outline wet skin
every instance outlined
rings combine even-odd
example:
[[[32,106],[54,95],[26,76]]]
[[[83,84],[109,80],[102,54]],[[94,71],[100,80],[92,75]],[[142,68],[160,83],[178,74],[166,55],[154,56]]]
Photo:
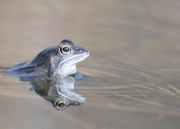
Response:
[[[62,40],[60,44],[56,47],[50,47],[44,50],[37,55],[33,60],[29,62],[25,62],[12,66],[8,67],[13,70],[9,71],[9,72],[11,75],[20,76],[36,76],[45,75],[48,77],[54,77],[54,76],[58,77],[63,78],[69,75],[73,74],[77,72],[76,68],[76,64],[89,56],[89,52],[85,49],[81,47],[77,46],[74,45],[73,42],[67,39],[63,40]]]

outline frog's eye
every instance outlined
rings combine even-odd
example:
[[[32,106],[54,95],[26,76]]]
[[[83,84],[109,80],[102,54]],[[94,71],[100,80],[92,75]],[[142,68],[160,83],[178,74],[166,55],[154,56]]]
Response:
[[[57,100],[55,103],[55,105],[58,110],[63,109],[67,106],[67,102],[64,100]]]
[[[60,45],[60,50],[59,50],[63,55],[67,55],[71,53],[71,46],[69,44],[65,44],[61,46]]]

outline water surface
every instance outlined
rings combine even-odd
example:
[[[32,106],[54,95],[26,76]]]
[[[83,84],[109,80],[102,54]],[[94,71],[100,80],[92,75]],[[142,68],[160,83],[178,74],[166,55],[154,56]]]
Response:
[[[121,129],[153,129],[179,129],[180,125],[179,121],[180,117],[180,56],[180,40],[179,36],[180,30],[179,1],[157,0],[148,1],[126,0],[85,1],[81,0],[77,1],[61,0],[39,0],[35,1],[29,0],[0,0],[0,66],[3,67],[30,60],[34,58],[40,51],[50,46],[58,45],[61,40],[65,38],[71,39],[77,45],[88,49],[90,53],[90,57],[78,64],[78,71],[86,75],[85,78],[75,81],[75,90],[82,94],[86,99],[85,103],[79,106],[71,106],[62,111],[55,110],[50,103],[39,96],[32,89],[29,83],[20,81],[18,77],[0,76],[0,128],[7,129],[47,129],[51,128],[76,129]]]

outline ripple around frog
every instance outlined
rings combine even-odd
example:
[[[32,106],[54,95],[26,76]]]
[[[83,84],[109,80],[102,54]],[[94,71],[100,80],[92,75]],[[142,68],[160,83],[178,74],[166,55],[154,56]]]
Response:
[[[180,90],[178,88],[179,80],[179,76],[178,72],[174,72],[167,70],[163,70],[153,67],[137,64],[131,62],[126,60],[121,59],[117,60],[109,59],[94,58],[90,57],[89,59],[82,63],[78,64],[77,68],[84,76],[82,79],[76,80],[76,90],[83,94],[87,100],[86,105],[93,106],[91,107],[98,106],[104,108],[110,108],[120,110],[125,110],[139,112],[158,113],[164,113],[170,115],[180,115],[180,106],[177,102],[179,101],[180,94]],[[47,97],[41,96],[48,101]],[[154,110],[150,110],[153,106]],[[34,82],[30,84],[35,84]]]
[[[120,60],[107,59],[93,58],[90,57],[87,61],[79,65],[82,67],[78,68],[88,77],[83,79],[84,83],[77,81],[77,87],[78,91],[79,91],[85,95],[93,96],[97,99],[95,100],[91,98],[86,98],[93,103],[87,103],[93,106],[97,105],[102,106],[104,103],[104,107],[108,102],[109,108],[111,108],[128,110],[132,111],[133,110],[141,112],[154,112],[158,113],[162,112],[158,109],[163,109],[167,114],[174,115],[180,115],[180,104],[175,103],[179,101],[180,95],[180,90],[178,89],[179,79],[180,75],[176,72],[173,73],[168,71],[163,71],[160,69],[148,66],[144,66],[139,64],[135,64],[128,61]],[[148,110],[152,106],[157,110]],[[172,113],[175,111],[177,113]]]

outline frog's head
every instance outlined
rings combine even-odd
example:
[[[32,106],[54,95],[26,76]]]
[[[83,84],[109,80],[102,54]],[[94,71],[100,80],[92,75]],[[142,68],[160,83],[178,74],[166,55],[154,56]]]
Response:
[[[89,52],[85,49],[81,47],[77,46],[74,45],[72,41],[65,39],[66,40],[62,40],[61,43],[57,46],[56,51],[57,52],[56,55],[52,56],[50,59],[49,67],[48,72],[48,76],[51,77],[55,75],[57,75],[63,78],[69,75],[73,74],[77,72],[76,68],[76,64],[81,61],[82,61],[89,56]]]

